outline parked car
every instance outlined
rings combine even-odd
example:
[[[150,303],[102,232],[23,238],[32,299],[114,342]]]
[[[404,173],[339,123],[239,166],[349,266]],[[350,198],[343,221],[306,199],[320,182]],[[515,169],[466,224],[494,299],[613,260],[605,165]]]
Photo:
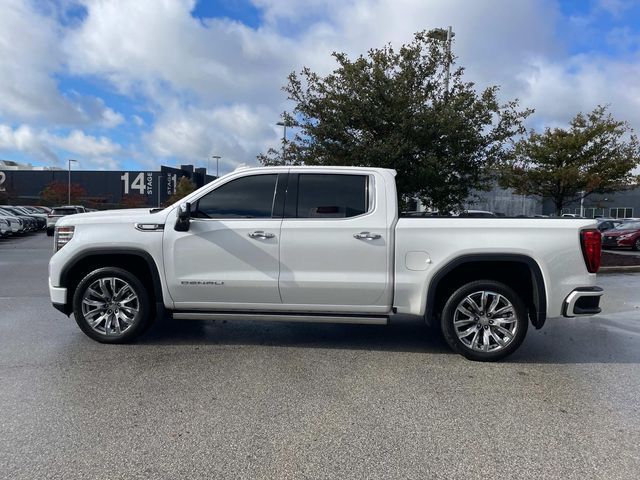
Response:
[[[14,212],[12,208],[7,206],[2,206],[0,209],[0,214],[7,216],[12,216],[20,220],[22,227],[20,233],[31,232],[37,230],[37,221],[32,217],[25,215],[21,214],[16,211]]]
[[[623,222],[622,220],[610,218],[597,218],[597,228],[602,232],[604,232],[612,229]]]
[[[63,217],[69,215],[73,215],[79,213],[84,213],[84,208],[81,212],[77,206],[62,206],[53,208],[47,216],[46,228],[46,232],[48,236],[53,236],[55,226],[58,220]]]
[[[46,206],[31,206],[31,208],[33,208],[43,213],[47,214],[51,212],[51,208],[50,208]]]
[[[5,213],[0,209],[0,217],[4,220],[9,223],[10,234],[17,234],[21,233],[25,230],[24,223],[18,218],[12,215]]]
[[[158,312],[165,310],[176,319],[240,319],[373,324],[382,325],[409,316],[440,328],[449,346],[472,360],[495,361],[517,350],[530,324],[541,329],[547,317],[597,315],[603,290],[595,285],[601,252],[600,235],[594,220],[580,220],[441,217],[399,218],[394,170],[351,167],[289,167],[244,168],[211,182],[166,209],[113,210],[60,218],[55,229],[54,250],[49,266],[49,291],[54,308],[73,316],[84,333],[98,342],[121,343],[135,339],[150,325]]]
[[[561,215],[562,218],[585,218],[578,214],[574,214],[566,213]]]
[[[28,207],[18,206],[12,206],[11,208],[14,212],[31,217],[35,219],[37,224],[37,230],[43,230],[46,226],[46,221],[47,215],[42,213],[31,211]]]
[[[603,234],[603,239],[602,244],[603,248],[621,248],[619,247],[630,248],[637,251],[640,250],[640,221],[631,221],[627,222],[623,222]]]
[[[5,237],[11,235],[12,232],[10,224],[8,220],[2,217],[0,217],[0,237],[4,238]]]

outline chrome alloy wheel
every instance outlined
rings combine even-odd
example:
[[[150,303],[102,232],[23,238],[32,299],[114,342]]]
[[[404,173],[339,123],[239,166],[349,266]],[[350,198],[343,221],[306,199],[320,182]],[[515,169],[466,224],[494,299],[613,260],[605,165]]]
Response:
[[[454,315],[454,329],[458,338],[466,347],[479,352],[493,352],[501,350],[508,346],[515,338],[518,323],[514,307],[505,296],[493,291],[477,291],[468,295],[457,305]]]
[[[96,279],[85,291],[81,302],[83,315],[88,325],[98,333],[108,336],[112,335],[117,336],[121,335],[131,327],[135,321],[140,308],[139,298],[130,284],[121,278],[113,277]]]

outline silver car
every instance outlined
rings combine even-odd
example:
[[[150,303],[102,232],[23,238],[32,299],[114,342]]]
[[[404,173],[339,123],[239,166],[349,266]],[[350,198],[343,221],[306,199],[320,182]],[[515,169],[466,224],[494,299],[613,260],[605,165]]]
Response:
[[[62,206],[53,208],[50,213],[47,214],[47,218],[46,231],[48,236],[53,236],[55,228],[56,222],[61,218],[65,216],[84,212],[84,206],[81,211],[77,206]]]

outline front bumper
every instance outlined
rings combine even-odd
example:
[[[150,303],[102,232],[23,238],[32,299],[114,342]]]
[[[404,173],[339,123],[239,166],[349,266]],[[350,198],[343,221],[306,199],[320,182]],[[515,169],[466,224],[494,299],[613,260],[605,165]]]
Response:
[[[49,281],[49,293],[51,301],[54,307],[60,311],[66,314],[70,314],[69,307],[67,301],[67,288],[61,287],[53,287]]]
[[[588,287],[580,287],[573,290],[566,298],[563,305],[563,316],[568,317],[588,316],[597,314],[601,312],[601,308],[599,307],[600,299],[604,293],[602,288],[595,286]]]

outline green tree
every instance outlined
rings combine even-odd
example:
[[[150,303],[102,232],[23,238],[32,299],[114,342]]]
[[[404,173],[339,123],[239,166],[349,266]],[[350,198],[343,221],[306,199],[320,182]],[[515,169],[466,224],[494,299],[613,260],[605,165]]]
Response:
[[[191,193],[197,189],[194,184],[188,177],[184,176],[179,179],[176,189],[175,193],[167,200],[166,204],[169,205],[174,203],[178,201]]]
[[[516,193],[549,198],[553,201],[556,215],[560,215],[564,206],[593,194],[598,194],[622,190],[637,183],[638,177],[632,172],[640,163],[640,147],[637,139],[627,122],[615,120],[604,106],[598,106],[589,114],[579,113],[570,121],[569,128],[546,128],[541,134],[533,130],[527,136],[518,142],[504,168],[501,183],[514,189]]]
[[[44,188],[40,194],[40,198],[44,205],[54,206],[65,205],[69,202],[69,187],[67,183],[57,181],[53,181]],[[81,199],[87,195],[86,190],[79,184],[71,183],[71,194],[70,196],[71,204],[79,204]]]
[[[445,43],[431,37],[429,32],[418,32],[410,44],[403,45],[397,52],[391,45],[369,51],[367,55],[351,60],[343,53],[333,53],[338,67],[328,76],[321,76],[308,68],[290,74],[284,90],[295,105],[292,112],[284,115],[283,122],[295,119],[299,128],[294,138],[283,145],[283,150],[272,149],[257,158],[265,165],[284,164],[370,166],[392,168],[398,171],[397,184],[402,201],[414,196],[442,212],[458,208],[474,189],[484,189],[490,186],[492,167],[502,160],[508,152],[513,135],[524,133],[522,121],[531,111],[519,109],[516,99],[501,105],[497,99],[497,86],[490,87],[479,93],[475,89],[473,83],[463,81],[463,68],[453,68],[450,92],[445,91],[443,79],[447,63],[454,65],[455,58],[447,53]]]

